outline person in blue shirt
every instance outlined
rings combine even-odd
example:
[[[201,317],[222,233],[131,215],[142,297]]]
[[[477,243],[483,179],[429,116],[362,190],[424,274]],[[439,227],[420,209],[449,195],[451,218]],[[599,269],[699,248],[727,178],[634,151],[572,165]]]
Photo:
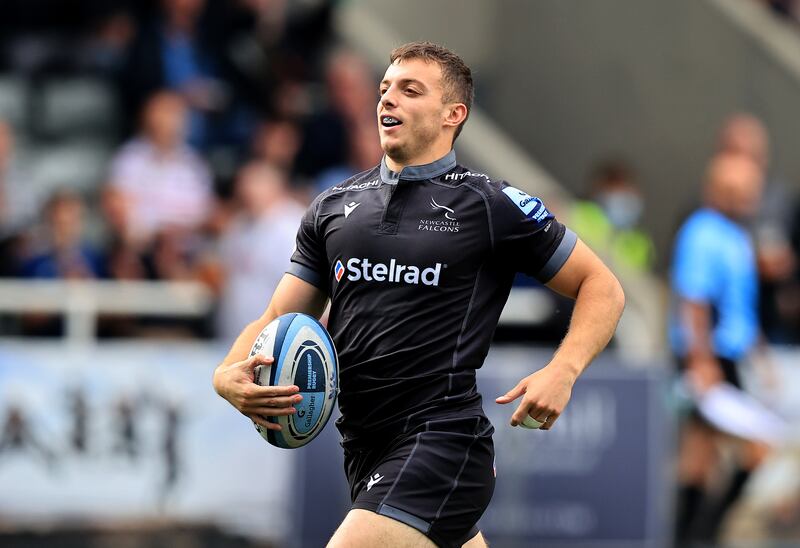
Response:
[[[91,279],[104,277],[102,254],[89,242],[84,233],[85,221],[85,204],[78,194],[70,190],[57,190],[52,194],[44,208],[42,227],[31,245],[31,253],[21,268],[23,277],[45,279]]]
[[[691,214],[678,231],[675,244],[671,276],[674,304],[670,320],[670,343],[689,384],[691,392],[699,397],[722,381],[738,388],[742,386],[737,370],[737,362],[746,356],[756,344],[759,332],[757,308],[758,299],[757,272],[754,247],[745,223],[758,212],[763,183],[763,173],[757,164],[743,155],[723,154],[712,159],[707,172],[703,207]],[[712,475],[718,471],[717,446],[720,437],[715,435],[714,428],[695,412],[686,420],[681,433],[678,466],[679,486],[676,538],[677,546],[692,541],[713,541],[727,511],[738,498],[751,471],[763,459],[764,447],[744,439],[738,446],[742,457],[727,489],[718,497],[710,497],[704,490]]]

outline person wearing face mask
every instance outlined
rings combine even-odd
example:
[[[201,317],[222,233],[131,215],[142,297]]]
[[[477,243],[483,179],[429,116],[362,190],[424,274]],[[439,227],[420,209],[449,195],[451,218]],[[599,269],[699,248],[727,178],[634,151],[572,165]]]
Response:
[[[592,172],[589,199],[576,202],[572,209],[570,217],[570,226],[574,226],[577,234],[593,248],[608,258],[613,267],[632,273],[648,272],[652,269],[655,258],[654,245],[649,235],[638,227],[644,206],[642,195],[628,166],[621,161],[608,161],[598,165]]]

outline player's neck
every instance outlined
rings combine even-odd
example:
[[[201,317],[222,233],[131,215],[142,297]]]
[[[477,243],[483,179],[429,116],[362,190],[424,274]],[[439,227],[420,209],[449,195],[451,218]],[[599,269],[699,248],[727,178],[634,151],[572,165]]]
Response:
[[[390,170],[397,173],[401,172],[403,168],[411,166],[419,166],[432,163],[446,156],[453,148],[449,146],[447,147],[433,147],[425,152],[425,153],[410,159],[404,159],[400,160],[391,158],[387,153],[384,157],[386,165]]]

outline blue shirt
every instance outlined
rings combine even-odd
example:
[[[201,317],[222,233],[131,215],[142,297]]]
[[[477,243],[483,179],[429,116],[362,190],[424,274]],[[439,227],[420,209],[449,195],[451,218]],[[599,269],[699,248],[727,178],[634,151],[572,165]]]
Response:
[[[180,90],[196,81],[210,77],[211,73],[203,62],[201,50],[197,47],[192,37],[185,34],[170,34],[164,31],[164,37],[161,49],[165,82],[167,87],[174,90]],[[204,146],[207,133],[206,121],[202,114],[195,109],[190,109],[188,116],[187,141],[196,146]]]
[[[758,329],[757,310],[757,276],[754,250],[750,236],[744,228],[715,210],[705,208],[697,211],[691,215],[679,230],[676,241],[671,279],[673,293],[677,300],[686,300],[709,305],[711,312],[713,353],[720,357],[735,360],[746,354],[756,341]],[[674,352],[681,356],[685,355],[690,345],[690,332],[688,326],[683,325],[676,306],[671,315],[670,324],[670,340]]]

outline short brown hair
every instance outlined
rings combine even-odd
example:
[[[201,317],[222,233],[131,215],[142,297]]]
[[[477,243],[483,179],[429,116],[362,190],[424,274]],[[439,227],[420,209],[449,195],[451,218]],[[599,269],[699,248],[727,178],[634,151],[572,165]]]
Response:
[[[405,44],[394,49],[390,55],[390,64],[412,59],[421,59],[427,62],[436,62],[440,67],[442,72],[443,98],[444,102],[461,102],[467,107],[467,117],[471,111],[474,94],[473,82],[471,70],[456,53],[440,45],[426,41],[417,41]],[[454,140],[458,137],[467,118],[463,122],[457,127],[454,136]]]

